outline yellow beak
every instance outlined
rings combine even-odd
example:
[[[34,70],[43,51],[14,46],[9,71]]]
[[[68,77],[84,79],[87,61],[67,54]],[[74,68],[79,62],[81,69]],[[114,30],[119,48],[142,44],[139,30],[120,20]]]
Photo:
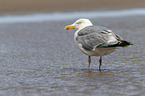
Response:
[[[68,24],[65,28],[65,30],[69,30],[70,29],[75,28],[75,26],[69,25]]]

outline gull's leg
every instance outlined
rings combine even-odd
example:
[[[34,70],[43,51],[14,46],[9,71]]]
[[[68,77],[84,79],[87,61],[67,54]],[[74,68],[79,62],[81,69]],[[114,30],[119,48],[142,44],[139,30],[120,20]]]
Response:
[[[100,63],[99,66],[99,71],[101,71],[102,60],[102,56],[100,56],[99,63]]]
[[[91,69],[90,65],[91,63],[91,56],[88,56],[88,60],[89,66],[89,72]]]

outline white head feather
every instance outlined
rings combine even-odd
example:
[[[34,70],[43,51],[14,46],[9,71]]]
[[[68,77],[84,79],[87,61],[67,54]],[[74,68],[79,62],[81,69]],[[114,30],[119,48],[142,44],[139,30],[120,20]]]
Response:
[[[72,27],[73,25],[76,30],[80,30],[88,26],[92,26],[93,25],[89,19],[79,19],[72,24]]]

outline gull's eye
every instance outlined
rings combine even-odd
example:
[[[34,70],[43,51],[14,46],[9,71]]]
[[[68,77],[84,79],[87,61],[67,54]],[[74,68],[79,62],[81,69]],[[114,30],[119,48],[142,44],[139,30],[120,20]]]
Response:
[[[77,24],[81,24],[83,22],[77,22]]]

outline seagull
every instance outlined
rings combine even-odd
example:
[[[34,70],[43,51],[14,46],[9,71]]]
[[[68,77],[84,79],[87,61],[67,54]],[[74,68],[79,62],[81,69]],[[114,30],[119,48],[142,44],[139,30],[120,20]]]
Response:
[[[113,31],[105,27],[101,26],[94,26],[89,19],[82,18],[77,20],[72,24],[65,27],[65,30],[74,29],[76,29],[76,31],[74,35],[74,40],[79,49],[85,54],[88,55],[89,71],[91,71],[91,66],[90,68],[91,62],[91,56],[100,56],[99,63],[99,71],[101,71],[102,60],[102,56],[107,55],[115,51],[115,49],[123,47],[126,47],[132,45],[131,43],[123,39],[118,35],[112,32]]]

